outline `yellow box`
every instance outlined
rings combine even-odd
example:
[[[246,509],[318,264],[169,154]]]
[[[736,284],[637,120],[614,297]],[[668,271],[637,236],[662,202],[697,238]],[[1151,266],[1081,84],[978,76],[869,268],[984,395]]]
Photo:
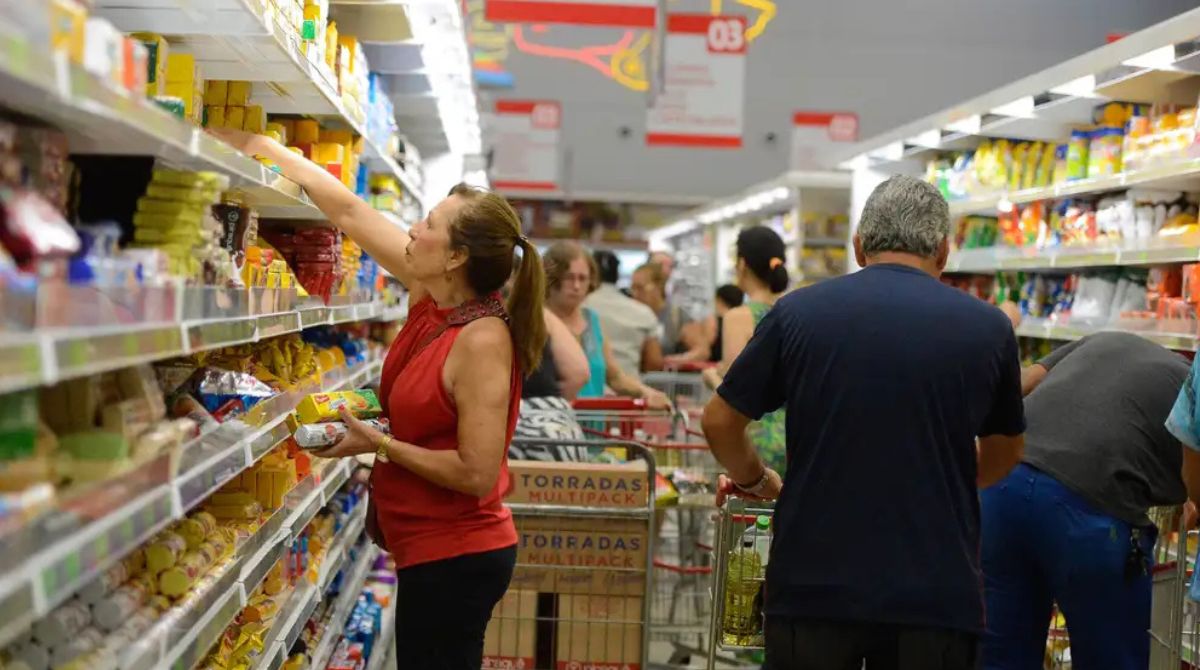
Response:
[[[267,125],[267,115],[261,106],[255,105],[249,105],[245,107],[245,117],[242,129],[248,132],[259,134],[263,133]]]
[[[246,106],[249,101],[251,93],[251,83],[246,81],[229,81],[227,87],[227,95],[226,104],[232,106]]]
[[[228,82],[223,80],[211,80],[206,82],[204,99],[207,106],[225,106],[228,93]]]
[[[275,133],[275,139],[281,144],[286,145],[290,139],[286,125],[276,121],[271,121],[266,124],[265,130],[265,134],[272,135],[270,134]]]
[[[222,105],[210,105],[205,108],[206,110],[205,127],[222,128],[226,127],[225,118],[225,107]]]
[[[160,35],[152,33],[135,33],[130,36],[143,44],[147,52],[147,73],[146,96],[153,97],[166,94],[167,73],[166,69],[169,52],[169,46],[165,39]]]
[[[168,84],[177,83],[187,83],[190,87],[194,87],[198,78],[194,55],[187,53],[170,53],[167,58],[166,77]]]
[[[52,0],[50,8],[51,41],[52,49],[65,51],[72,62],[82,64],[84,57],[87,14],[86,8],[75,0]]]
[[[313,153],[312,160],[318,164],[343,163],[344,159],[344,145],[333,143],[318,143],[313,146]]]
[[[246,114],[246,108],[239,106],[226,106],[225,127],[239,130],[244,127]]]
[[[166,96],[175,97],[183,101],[185,106],[184,113],[185,118],[192,120],[196,120],[196,107],[197,99],[194,92],[189,84],[168,82],[166,89]]]
[[[295,122],[294,133],[288,133],[296,145],[314,144],[320,141],[320,129],[317,121],[309,119],[300,119]]]
[[[339,35],[336,22],[330,21],[326,28],[325,55],[325,62],[330,69],[336,69],[336,58]]]
[[[296,413],[301,422],[306,424],[340,420],[339,409],[345,405],[358,419],[376,418],[382,413],[379,401],[374,392],[368,389],[364,390],[309,394],[297,406]]]
[[[346,144],[353,141],[353,135],[350,130],[330,129],[321,129],[319,132],[319,142],[329,142],[341,144]]]

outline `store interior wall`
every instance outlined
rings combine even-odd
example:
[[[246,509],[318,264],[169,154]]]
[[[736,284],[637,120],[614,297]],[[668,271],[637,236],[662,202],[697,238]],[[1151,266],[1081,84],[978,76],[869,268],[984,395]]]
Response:
[[[650,199],[713,198],[727,195],[783,172],[788,166],[792,110],[801,109],[848,110],[860,115],[860,137],[866,138],[1007,83],[1104,44],[1109,34],[1132,32],[1197,6],[1195,0],[864,0],[774,0],[779,14],[750,48],[747,67],[744,147],[740,151],[644,147],[646,95],[626,89],[580,62],[534,56],[512,48],[505,64],[517,81],[513,89],[484,93],[484,107],[493,99],[559,99],[563,105],[562,166],[566,191],[575,197],[625,199],[632,194]],[[542,44],[568,46],[603,43],[620,38],[621,30],[553,26],[535,36]],[[674,0],[670,11],[707,12],[711,0]],[[734,0],[724,0],[727,12],[757,14]]]

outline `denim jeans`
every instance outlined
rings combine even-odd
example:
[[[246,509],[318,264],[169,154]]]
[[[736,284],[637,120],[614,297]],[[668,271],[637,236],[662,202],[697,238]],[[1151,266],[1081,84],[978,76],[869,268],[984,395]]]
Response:
[[[1148,664],[1152,579],[1150,573],[1156,531],[1152,526],[1136,528],[1097,509],[1048,474],[1022,463],[1004,480],[982,492],[982,559],[986,598],[986,630],[983,640],[984,670],[1038,670],[1042,669],[1052,605],[1057,603],[1067,622],[1073,670],[1145,670]],[[1134,540],[1144,557],[1144,569],[1130,570],[1131,556],[1137,556],[1130,538],[1136,533]]]

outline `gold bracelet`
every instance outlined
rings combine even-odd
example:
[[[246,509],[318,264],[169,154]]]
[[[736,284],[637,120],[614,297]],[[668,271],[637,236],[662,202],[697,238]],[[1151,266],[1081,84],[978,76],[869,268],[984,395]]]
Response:
[[[389,435],[383,434],[376,444],[377,448],[375,454],[377,459],[386,462],[390,462],[387,451],[387,447],[390,443],[391,439]]]

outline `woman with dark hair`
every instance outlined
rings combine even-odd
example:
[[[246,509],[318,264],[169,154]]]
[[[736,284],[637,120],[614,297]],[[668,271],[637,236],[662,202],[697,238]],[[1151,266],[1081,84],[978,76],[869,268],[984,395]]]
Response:
[[[411,306],[407,322],[390,347],[382,370],[379,397],[393,434],[387,435],[342,412],[349,431],[339,443],[317,454],[328,458],[375,454],[367,529],[392,554],[397,566],[396,646],[404,651],[405,667],[426,670],[477,670],[481,667],[485,629],[494,607],[508,587],[515,566],[517,537],[511,514],[500,499],[511,483],[505,454],[517,419],[523,379],[538,368],[547,336],[543,313],[545,275],[536,249],[522,233],[518,216],[504,197],[460,184],[408,232],[394,225],[324,169],[265,136],[222,129],[213,133],[243,152],[273,161],[285,176],[300,184],[329,220],[408,287]],[[498,293],[510,276],[518,248],[524,259],[506,304]]]
[[[729,310],[722,320],[721,345],[722,349],[719,366],[704,371],[704,379],[713,389],[718,386],[724,373],[749,342],[755,328],[787,288],[789,279],[786,267],[786,247],[780,236],[768,227],[755,226],[741,230],[736,243],[736,282],[746,298],[742,305]],[[784,411],[780,410],[764,416],[760,421],[753,422],[748,429],[751,442],[758,449],[767,467],[783,473],[786,454]]]
[[[723,337],[722,326],[724,318],[729,311],[742,305],[746,294],[734,284],[725,284],[717,288],[714,297],[714,314],[708,318],[705,324],[705,329],[710,345],[710,353],[709,362],[720,363],[723,351]]]

